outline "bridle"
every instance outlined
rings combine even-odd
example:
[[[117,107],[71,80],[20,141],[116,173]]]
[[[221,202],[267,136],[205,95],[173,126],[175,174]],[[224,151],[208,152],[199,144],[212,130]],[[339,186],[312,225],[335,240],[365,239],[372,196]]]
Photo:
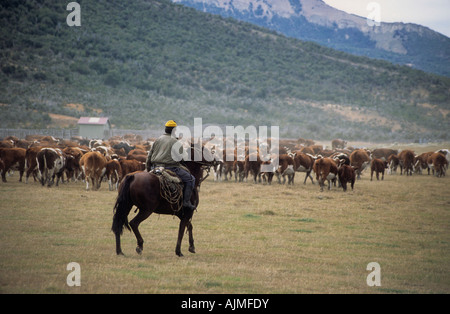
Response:
[[[199,185],[209,176],[211,168],[215,166],[220,163],[218,162],[220,161],[214,160],[210,162],[204,161],[195,161],[195,163],[197,163],[201,165],[201,167],[202,171],[206,171],[206,175],[205,175],[200,179],[199,184]]]

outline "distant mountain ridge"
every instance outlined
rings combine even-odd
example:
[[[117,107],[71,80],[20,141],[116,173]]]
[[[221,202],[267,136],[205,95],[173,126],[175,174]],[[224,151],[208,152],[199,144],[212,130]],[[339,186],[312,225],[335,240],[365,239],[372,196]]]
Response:
[[[370,26],[366,18],[347,13],[329,6],[321,0],[180,0],[172,0],[173,2],[193,7],[199,10],[256,24],[279,32],[287,36],[314,42],[349,53],[387,60],[394,63],[406,65],[428,72],[450,76],[450,38],[421,25],[406,23],[382,23],[378,26]]]

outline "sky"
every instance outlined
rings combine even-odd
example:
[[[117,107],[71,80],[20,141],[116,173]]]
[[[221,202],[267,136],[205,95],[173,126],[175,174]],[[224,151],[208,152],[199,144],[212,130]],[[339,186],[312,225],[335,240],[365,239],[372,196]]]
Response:
[[[450,38],[450,0],[322,0],[327,4],[338,9],[361,16],[366,17],[372,12],[367,9],[367,5],[372,2],[379,4],[381,22],[399,22],[419,24],[430,28]]]

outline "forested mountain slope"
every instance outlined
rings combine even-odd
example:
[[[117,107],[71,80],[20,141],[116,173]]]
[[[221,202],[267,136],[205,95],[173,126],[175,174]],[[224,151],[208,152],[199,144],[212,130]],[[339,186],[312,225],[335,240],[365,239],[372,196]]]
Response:
[[[67,26],[66,19],[68,14],[66,1],[16,1],[0,3],[0,65],[0,122],[2,127],[46,127],[52,123],[49,113],[77,117],[81,115],[107,115],[116,127],[140,129],[158,127],[166,120],[173,119],[185,125],[193,124],[193,117],[202,117],[204,123],[228,125],[280,125],[281,136],[385,140],[389,139],[448,138],[450,79],[380,61],[357,57],[280,35],[253,25],[200,12],[165,0],[99,1],[78,1],[81,9],[81,26]]]

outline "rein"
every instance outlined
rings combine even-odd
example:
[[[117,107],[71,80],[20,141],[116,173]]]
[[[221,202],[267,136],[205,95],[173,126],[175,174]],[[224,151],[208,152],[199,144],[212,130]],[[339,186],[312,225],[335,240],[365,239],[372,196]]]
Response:
[[[205,161],[190,161],[196,164],[200,165],[201,170],[205,170],[206,171],[206,175],[199,179],[199,181],[198,185],[199,185],[208,177],[210,172],[211,166],[214,166],[217,161],[215,160],[211,162]]]

